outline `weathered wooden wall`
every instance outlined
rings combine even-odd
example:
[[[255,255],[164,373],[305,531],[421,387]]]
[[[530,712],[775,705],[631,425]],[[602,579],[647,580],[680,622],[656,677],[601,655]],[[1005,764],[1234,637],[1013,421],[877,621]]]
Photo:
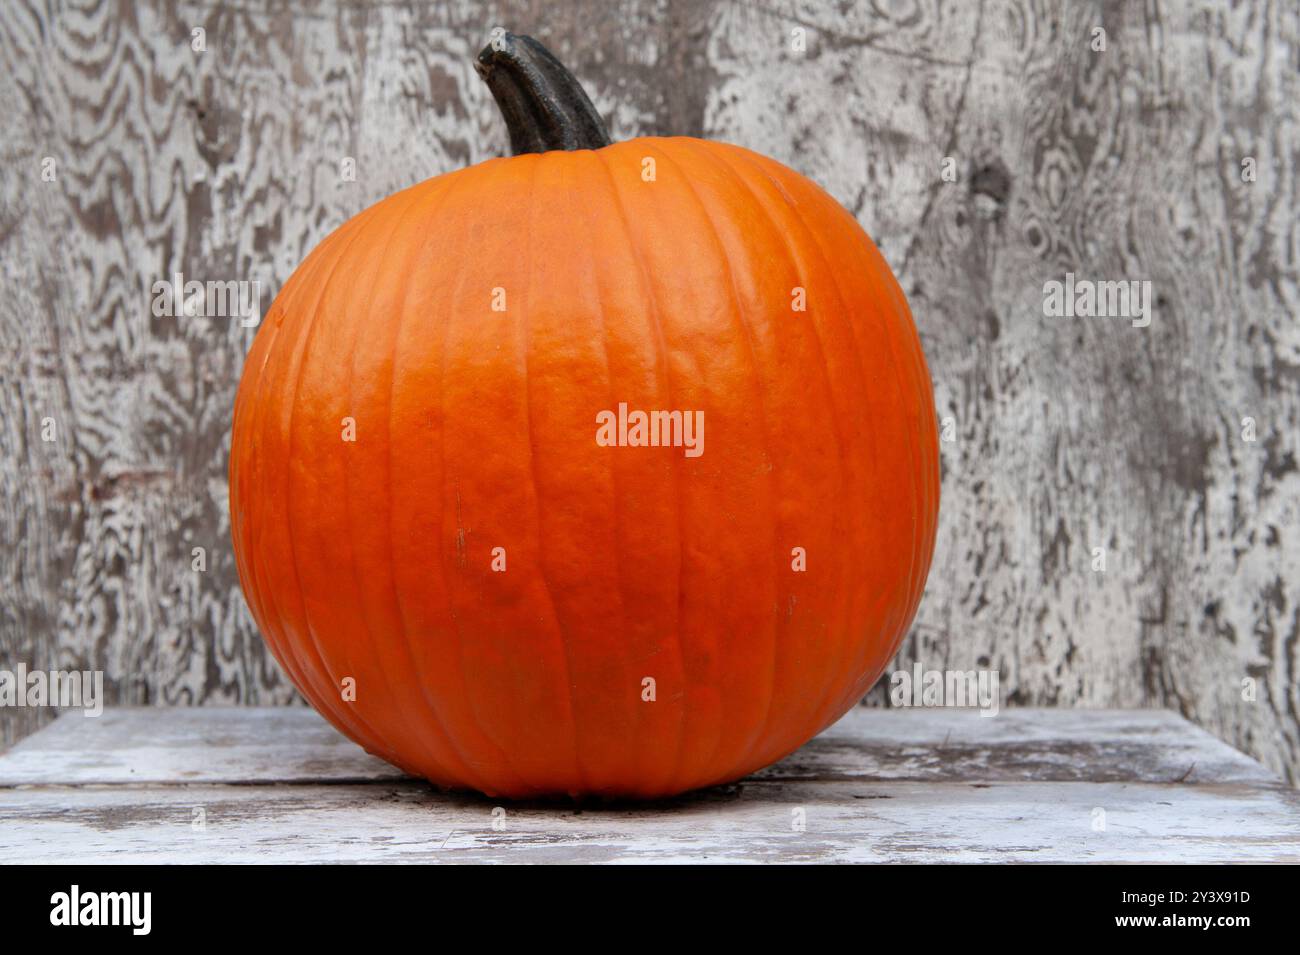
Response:
[[[199,279],[263,278],[268,298],[312,245],[349,216],[401,186],[505,151],[505,133],[470,62],[496,24],[549,43],[584,80],[616,136],[681,133],[731,140],[769,154],[819,181],[856,214],[898,272],[922,332],[941,417],[949,418],[939,548],[918,623],[899,660],[934,667],[997,667],[1011,703],[1172,707],[1295,780],[1300,774],[1299,324],[1300,10],[1295,2],[1048,2],[1044,0],[878,0],[872,3],[619,2],[237,3],[6,0],[0,14],[0,666],[104,668],[115,700],[137,703],[289,702],[295,695],[265,650],[241,598],[228,542],[225,470],[233,391],[252,332],[233,321],[154,318],[148,287],[176,270]],[[1150,328],[1105,319],[1045,319],[1042,284],[1071,271],[1083,279],[1151,279],[1158,301]],[[46,713],[0,710],[1,743],[27,731]],[[1093,572],[1093,547],[1108,547],[1106,573]],[[343,157],[356,159],[356,182],[339,180]],[[207,571],[192,570],[192,547],[206,548]],[[206,30],[206,52],[191,49],[193,27]],[[1244,417],[1255,418],[1258,441],[1243,439]],[[44,418],[54,419],[56,441],[41,440]],[[1094,50],[1094,27],[1106,30],[1106,50]],[[42,181],[47,156],[58,178]]]

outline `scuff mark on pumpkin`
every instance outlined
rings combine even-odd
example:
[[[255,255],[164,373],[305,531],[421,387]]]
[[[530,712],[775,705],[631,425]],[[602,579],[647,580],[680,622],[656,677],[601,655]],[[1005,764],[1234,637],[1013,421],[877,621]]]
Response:
[[[458,566],[463,569],[467,568],[468,562],[465,530],[463,526],[461,500],[458,484],[455,493],[456,522],[457,526],[456,537],[456,558]]]

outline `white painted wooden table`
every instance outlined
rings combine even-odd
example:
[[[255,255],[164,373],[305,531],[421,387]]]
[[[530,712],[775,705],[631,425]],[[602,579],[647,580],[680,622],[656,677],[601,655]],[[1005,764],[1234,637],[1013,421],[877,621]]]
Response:
[[[98,720],[70,712],[0,756],[0,858],[7,862],[563,862],[1076,861],[1155,862],[1300,861],[1300,796],[1264,767],[1170,712],[1012,709],[988,719],[971,710],[886,710],[859,708],[786,760],[742,782],[653,805],[620,806],[500,803],[473,795],[440,793],[361,751],[306,708],[109,709]]]

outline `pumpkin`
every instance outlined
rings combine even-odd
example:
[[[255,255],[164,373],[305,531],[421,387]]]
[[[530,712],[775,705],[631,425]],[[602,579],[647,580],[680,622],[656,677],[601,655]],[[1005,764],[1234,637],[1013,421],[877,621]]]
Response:
[[[938,450],[930,378],[904,295],[879,252],[852,216],[812,182],[781,164],[737,146],[689,138],[640,138],[613,144],[579,83],[534,39],[504,35],[476,63],[506,118],[514,154],[429,179],[364,210],[323,240],[284,284],[253,341],[236,398],[229,473],[233,544],[243,590],[272,652],[302,694],[338,729],[371,752],[436,785],[505,797],[661,797],[740,778],[790,753],[857,703],[892,658],[916,611],[933,553],[938,503]]]

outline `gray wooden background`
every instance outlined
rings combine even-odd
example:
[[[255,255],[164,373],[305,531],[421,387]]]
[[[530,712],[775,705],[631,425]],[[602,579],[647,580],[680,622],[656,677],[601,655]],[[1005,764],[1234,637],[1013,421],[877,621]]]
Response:
[[[265,301],[317,241],[352,214],[409,183],[502,153],[506,134],[470,62],[495,25],[541,37],[581,76],[615,136],[685,134],[729,140],[766,153],[817,180],[859,217],[897,272],[918,321],[946,428],[941,534],[926,599],[898,662],[936,668],[996,667],[1009,704],[1172,707],[1295,780],[1300,776],[1300,526],[1300,325],[1297,321],[1300,11],[1296,2],[1047,2],[1043,0],[879,0],[857,3],[625,0],[617,3],[515,2],[46,2],[4,0],[0,27],[0,667],[103,668],[113,701],[163,704],[288,703],[296,696],[264,648],[239,592],[229,541],[225,480],[232,399],[252,331],[231,320],[153,318],[148,288],[177,270],[199,280],[263,279]],[[1072,273],[1091,280],[1150,279],[1157,298],[1153,324],[1043,317],[1043,283]],[[0,709],[3,744],[50,717],[49,712]],[[344,157],[355,159],[356,181],[340,179]],[[1106,547],[1106,572],[1093,570],[1096,547]],[[193,548],[205,548],[206,570],[193,570]]]

